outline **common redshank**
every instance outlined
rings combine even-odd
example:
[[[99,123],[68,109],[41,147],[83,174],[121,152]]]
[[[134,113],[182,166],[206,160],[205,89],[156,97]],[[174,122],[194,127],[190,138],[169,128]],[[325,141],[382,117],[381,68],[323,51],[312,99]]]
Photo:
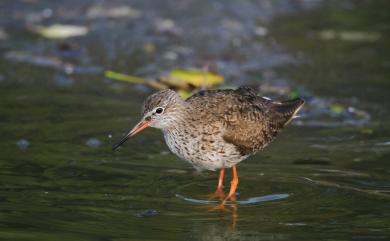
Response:
[[[144,103],[141,121],[126,135],[112,146],[114,150],[124,143],[129,137],[133,136],[148,127],[154,127],[162,130],[166,142],[170,150],[176,155],[192,164],[197,170],[219,170],[219,179],[216,193],[222,193],[224,172],[225,168],[232,168],[232,179],[229,193],[222,201],[222,205],[235,194],[239,180],[236,169],[236,165],[251,155],[261,150],[273,140],[281,129],[291,121],[304,104],[304,100],[300,98],[278,102],[257,95],[254,89],[247,87],[241,87],[235,90],[207,90],[201,91],[184,100],[173,90],[162,90],[149,96]]]

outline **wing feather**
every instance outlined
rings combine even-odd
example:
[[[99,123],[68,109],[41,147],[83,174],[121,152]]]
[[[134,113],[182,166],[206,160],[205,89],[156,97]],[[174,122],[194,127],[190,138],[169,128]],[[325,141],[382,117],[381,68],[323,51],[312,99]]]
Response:
[[[192,105],[196,105],[198,109],[208,110],[199,112],[199,118],[207,118],[211,122],[220,122],[222,127],[223,139],[227,142],[235,145],[240,152],[244,155],[249,155],[261,149],[271,142],[278,132],[288,123],[301,107],[304,103],[302,99],[297,99],[281,102],[277,102],[258,96],[253,89],[246,87],[241,87],[236,90],[216,90],[202,91],[194,95],[186,100]]]

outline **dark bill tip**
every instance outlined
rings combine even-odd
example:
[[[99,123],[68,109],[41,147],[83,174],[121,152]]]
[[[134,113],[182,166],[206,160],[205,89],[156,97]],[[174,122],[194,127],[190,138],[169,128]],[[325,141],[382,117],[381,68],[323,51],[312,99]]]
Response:
[[[133,136],[145,129],[149,127],[150,120],[142,120],[125,136],[113,145],[112,150],[115,150],[125,142],[129,139],[129,137]]]
[[[112,147],[112,150],[115,150],[129,139],[129,138],[130,137],[128,133],[127,135],[119,140],[115,143],[114,144]]]

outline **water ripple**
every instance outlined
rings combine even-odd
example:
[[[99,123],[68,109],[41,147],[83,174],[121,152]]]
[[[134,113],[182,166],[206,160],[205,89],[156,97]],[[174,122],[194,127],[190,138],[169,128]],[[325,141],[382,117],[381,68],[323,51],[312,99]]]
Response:
[[[247,205],[254,204],[271,201],[285,199],[289,197],[289,194],[270,194],[272,195],[259,196],[255,197],[251,197],[245,200],[237,201],[236,202],[237,204],[242,205]],[[216,200],[206,200],[189,198],[179,194],[176,194],[176,197],[183,200],[193,203],[198,204],[216,204],[220,202]]]

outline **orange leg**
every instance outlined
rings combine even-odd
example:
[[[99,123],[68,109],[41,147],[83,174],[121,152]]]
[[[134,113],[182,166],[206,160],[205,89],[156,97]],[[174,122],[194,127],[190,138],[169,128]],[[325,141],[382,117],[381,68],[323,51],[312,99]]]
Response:
[[[238,184],[239,180],[237,173],[236,167],[235,164],[232,168],[232,179],[229,193],[225,198],[221,198],[221,203],[217,206],[211,209],[212,210],[218,210],[225,211],[225,207],[226,201],[230,199],[230,200],[232,203],[232,209],[235,214],[236,212],[236,206],[234,202],[235,202],[235,192],[237,189]]]
[[[223,184],[224,172],[224,168],[223,168],[221,169],[220,170],[220,171],[218,183],[217,192],[222,192]]]
[[[232,178],[231,185],[229,193],[225,199],[223,200],[222,205],[224,205],[228,199],[234,200],[235,191],[236,192],[239,181],[239,179],[237,173],[236,167],[235,164],[232,168],[232,173],[233,177]]]
[[[208,196],[208,197],[209,200],[213,199],[217,197],[219,197],[220,200],[223,200],[225,196],[224,192],[223,191],[223,184],[224,174],[224,170],[223,167],[220,171],[218,182],[217,190],[212,194]]]
[[[224,168],[220,169],[220,173],[219,177],[217,191],[216,189],[215,196],[216,196],[220,198],[220,200],[223,200],[225,195],[223,191],[223,185],[224,173],[224,169],[222,169]]]

